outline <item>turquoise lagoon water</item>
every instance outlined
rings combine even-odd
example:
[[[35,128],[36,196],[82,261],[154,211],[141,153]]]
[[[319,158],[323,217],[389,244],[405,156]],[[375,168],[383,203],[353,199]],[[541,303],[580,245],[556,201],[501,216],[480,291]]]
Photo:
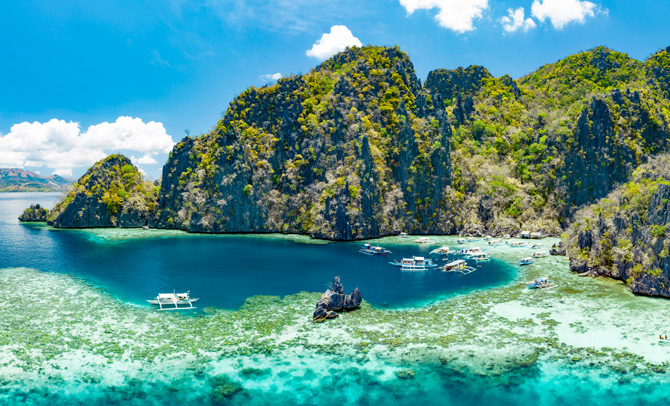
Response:
[[[438,246],[419,245],[399,238],[384,239],[383,244],[394,252],[390,255],[370,257],[358,253],[362,243],[301,243],[294,240],[259,236],[224,236],[190,235],[183,233],[165,233],[159,230],[98,230],[94,233],[83,231],[52,230],[42,225],[19,224],[16,218],[30,202],[39,202],[48,208],[52,207],[59,194],[0,194],[0,268],[27,267],[51,272],[70,273],[83,277],[105,287],[117,296],[139,304],[161,292],[183,291],[190,290],[194,296],[200,298],[198,305],[237,308],[249,297],[255,295],[285,295],[303,291],[324,291],[336,274],[340,276],[347,292],[358,286],[367,301],[377,306],[399,307],[423,302],[455,293],[501,284],[513,280],[515,269],[497,260],[480,266],[483,272],[476,272],[467,278],[434,270],[429,272],[401,272],[387,263],[402,256],[425,255]]]
[[[554,256],[520,269],[512,263],[531,251],[491,248],[497,260],[467,277],[447,279],[440,272],[404,273],[385,264],[383,260],[357,254],[358,244],[314,244],[303,238],[181,236],[175,233],[107,230],[103,231],[53,231],[37,225],[19,225],[13,219],[32,201],[50,205],[58,195],[48,194],[0,194],[0,364],[0,405],[263,405],[267,404],[446,405],[666,405],[670,379],[670,346],[658,344],[654,336],[668,328],[668,301],[634,297],[618,283],[577,277],[568,272],[566,260]],[[366,301],[361,309],[325,323],[313,323],[310,316],[319,293],[334,274],[341,274],[347,291],[359,284]],[[210,309],[201,317],[157,313],[141,304],[146,297],[174,287],[192,289]],[[547,275],[556,280],[560,288],[547,292],[526,291],[518,281]],[[390,238],[381,240],[399,256],[423,253],[427,249]]]

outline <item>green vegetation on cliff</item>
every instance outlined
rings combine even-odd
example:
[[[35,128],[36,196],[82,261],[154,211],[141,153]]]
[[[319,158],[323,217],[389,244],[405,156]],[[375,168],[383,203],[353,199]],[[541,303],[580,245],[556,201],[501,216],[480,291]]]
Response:
[[[635,293],[651,295],[670,296],[670,261],[668,257],[670,248],[670,155],[664,154],[637,168],[633,173],[631,181],[621,186],[597,203],[578,211],[563,243],[571,259],[571,267],[574,271],[611,277],[625,281]]]
[[[248,89],[234,100],[223,118],[211,132],[195,139],[187,139],[176,145],[164,169],[159,220],[161,226],[198,231],[273,231],[303,233],[325,238],[344,239],[372,237],[406,230],[421,232],[442,232],[443,222],[449,218],[450,130],[441,100],[433,97],[422,89],[407,55],[396,48],[366,47],[350,49],[332,58],[305,75],[282,79],[272,86]]]
[[[282,232],[307,234],[314,237],[350,240],[404,232],[419,233],[516,234],[523,228],[559,236],[578,207],[604,197],[619,184],[628,181],[634,169],[659,152],[667,151],[670,142],[669,49],[660,51],[643,62],[601,46],[544,66],[517,81],[506,75],[496,78],[481,66],[432,71],[422,87],[408,56],[396,47],[369,47],[347,49],[304,75],[284,78],[273,85],[246,90],[235,99],[217,125],[208,133],[178,142],[164,167],[158,206],[154,211],[155,191],[147,186],[132,199],[124,196],[139,183],[107,185],[98,197],[113,217],[132,200],[152,226],[200,232]],[[79,194],[86,195],[87,182],[79,182]]]
[[[155,211],[158,194],[158,187],[144,180],[137,168],[133,166],[130,160],[122,155],[117,154],[109,156],[93,165],[70,189],[63,199],[58,202],[48,217],[48,222],[56,227],[98,227],[121,226],[134,227],[141,226],[148,222],[150,214]]]
[[[516,81],[507,76],[492,78],[473,66],[456,74],[450,71],[434,71],[425,85],[433,92],[450,94],[454,88],[467,89],[444,102],[454,128],[452,143],[453,187],[464,196],[458,205],[468,212],[463,223],[463,231],[475,231],[479,228],[518,231],[520,227],[543,230],[557,235],[569,221],[569,217],[576,207],[604,196],[618,183],[626,180],[635,167],[644,162],[654,153],[668,149],[670,110],[666,83],[660,80],[668,75],[668,50],[662,50],[643,63],[604,47],[597,47],[543,67]],[[463,73],[469,72],[479,79],[476,91],[471,78]],[[446,76],[448,80],[440,80],[439,75]]]
[[[35,204],[37,205],[32,205],[24,210],[22,214],[17,218],[22,222],[46,222],[48,214],[49,214],[49,210],[43,207],[39,204]]]

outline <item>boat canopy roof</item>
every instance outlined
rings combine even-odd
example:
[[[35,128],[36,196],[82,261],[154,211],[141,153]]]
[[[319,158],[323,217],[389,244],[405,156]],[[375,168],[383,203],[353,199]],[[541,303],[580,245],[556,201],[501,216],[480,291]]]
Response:
[[[445,265],[448,267],[450,267],[458,265],[467,261],[464,260],[458,260],[451,262]]]

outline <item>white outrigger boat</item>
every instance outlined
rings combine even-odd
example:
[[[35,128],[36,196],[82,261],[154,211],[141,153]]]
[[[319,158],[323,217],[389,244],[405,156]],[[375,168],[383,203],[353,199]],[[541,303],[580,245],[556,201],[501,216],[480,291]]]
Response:
[[[364,244],[363,248],[359,250],[360,253],[368,255],[385,255],[391,253],[391,251],[379,246],[373,246],[370,244]]]
[[[464,275],[474,272],[476,269],[472,267],[468,266],[465,260],[456,260],[445,265],[442,269],[442,271],[447,272],[458,272]]]
[[[469,248],[464,248],[455,252],[455,254],[462,255],[471,255],[476,254],[482,252],[480,248],[481,247],[473,247]]]
[[[535,262],[533,258],[531,257],[525,257],[527,258],[523,258],[519,261],[519,265],[529,265],[534,263]]]
[[[450,247],[446,246],[442,246],[442,247],[432,250],[429,254],[430,255],[438,255],[442,256],[446,255],[450,253]]]
[[[511,241],[507,244],[511,247],[526,247],[527,245],[527,243],[522,241]]]
[[[464,238],[458,238],[457,241],[458,244],[462,244],[466,243],[467,240]]]
[[[500,239],[492,239],[488,240],[488,245],[493,246],[497,246],[502,244],[502,240]]]
[[[401,232],[399,235],[400,238],[409,238],[409,234],[405,232]]]
[[[190,291],[183,293],[159,293],[155,299],[147,300],[150,304],[159,306],[159,311],[168,310],[185,310],[196,309],[192,304],[200,299],[196,298],[190,298]]]
[[[434,242],[433,240],[428,237],[419,237],[416,241],[415,239],[415,243],[424,244],[433,244]]]
[[[536,258],[540,258],[549,256],[550,255],[548,251],[537,251],[532,254],[532,257]]]
[[[401,267],[402,270],[406,270],[421,271],[437,267],[438,265],[433,263],[431,259],[429,259],[422,257],[413,256],[412,258],[404,258],[400,261],[396,260],[388,263],[397,267]]]
[[[528,289],[546,289],[555,288],[557,285],[551,280],[546,277],[540,277],[533,281],[527,282],[526,283]]]
[[[478,252],[469,255],[469,258],[474,260],[478,262],[488,262],[491,260],[489,254],[485,252]]]

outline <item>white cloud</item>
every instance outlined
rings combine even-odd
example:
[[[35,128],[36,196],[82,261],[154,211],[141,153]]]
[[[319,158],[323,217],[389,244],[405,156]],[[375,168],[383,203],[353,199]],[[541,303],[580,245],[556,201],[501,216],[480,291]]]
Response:
[[[534,0],[531,8],[532,16],[543,22],[548,18],[551,22],[552,26],[556,29],[561,29],[566,25],[572,22],[583,23],[587,17],[593,17],[597,13],[607,13],[607,11],[602,9],[597,5],[589,1],[581,0]]]
[[[259,76],[261,80],[265,83],[272,82],[274,82],[282,78],[283,76],[281,73],[277,72],[277,73],[270,74],[272,73],[264,74]]]
[[[54,174],[71,177],[74,169],[85,169],[97,161],[116,151],[127,150],[146,154],[137,163],[156,163],[153,154],[170,152],[174,142],[161,123],[152,122],[144,123],[141,119],[121,116],[113,123],[106,122],[90,126],[85,132],[81,131],[78,123],[55,119],[44,123],[34,122],[25,122],[13,125],[7,135],[0,135],[0,167],[47,167],[52,169]]]
[[[415,10],[425,10],[438,9],[439,11],[435,17],[439,25],[443,27],[454,31],[458,33],[464,33],[475,29],[473,22],[476,18],[481,18],[484,10],[488,9],[488,0],[399,0],[402,5],[410,16]]]
[[[158,163],[156,159],[148,153],[143,156],[139,158],[134,157],[136,156],[131,156],[130,158],[132,162],[136,165],[154,164]]]
[[[345,26],[341,25],[335,25],[330,28],[330,33],[324,33],[320,39],[313,45],[311,49],[306,51],[306,55],[320,60],[324,60],[333,55],[344,50],[350,46],[356,46],[361,47],[362,45],[361,41],[357,38],[353,36],[352,32]]]
[[[524,9],[525,8],[521,7],[515,10],[508,8],[508,16],[502,17],[500,20],[503,26],[503,29],[507,32],[514,32],[521,29],[525,32],[536,27],[536,24],[533,19],[529,18],[526,19]]]

